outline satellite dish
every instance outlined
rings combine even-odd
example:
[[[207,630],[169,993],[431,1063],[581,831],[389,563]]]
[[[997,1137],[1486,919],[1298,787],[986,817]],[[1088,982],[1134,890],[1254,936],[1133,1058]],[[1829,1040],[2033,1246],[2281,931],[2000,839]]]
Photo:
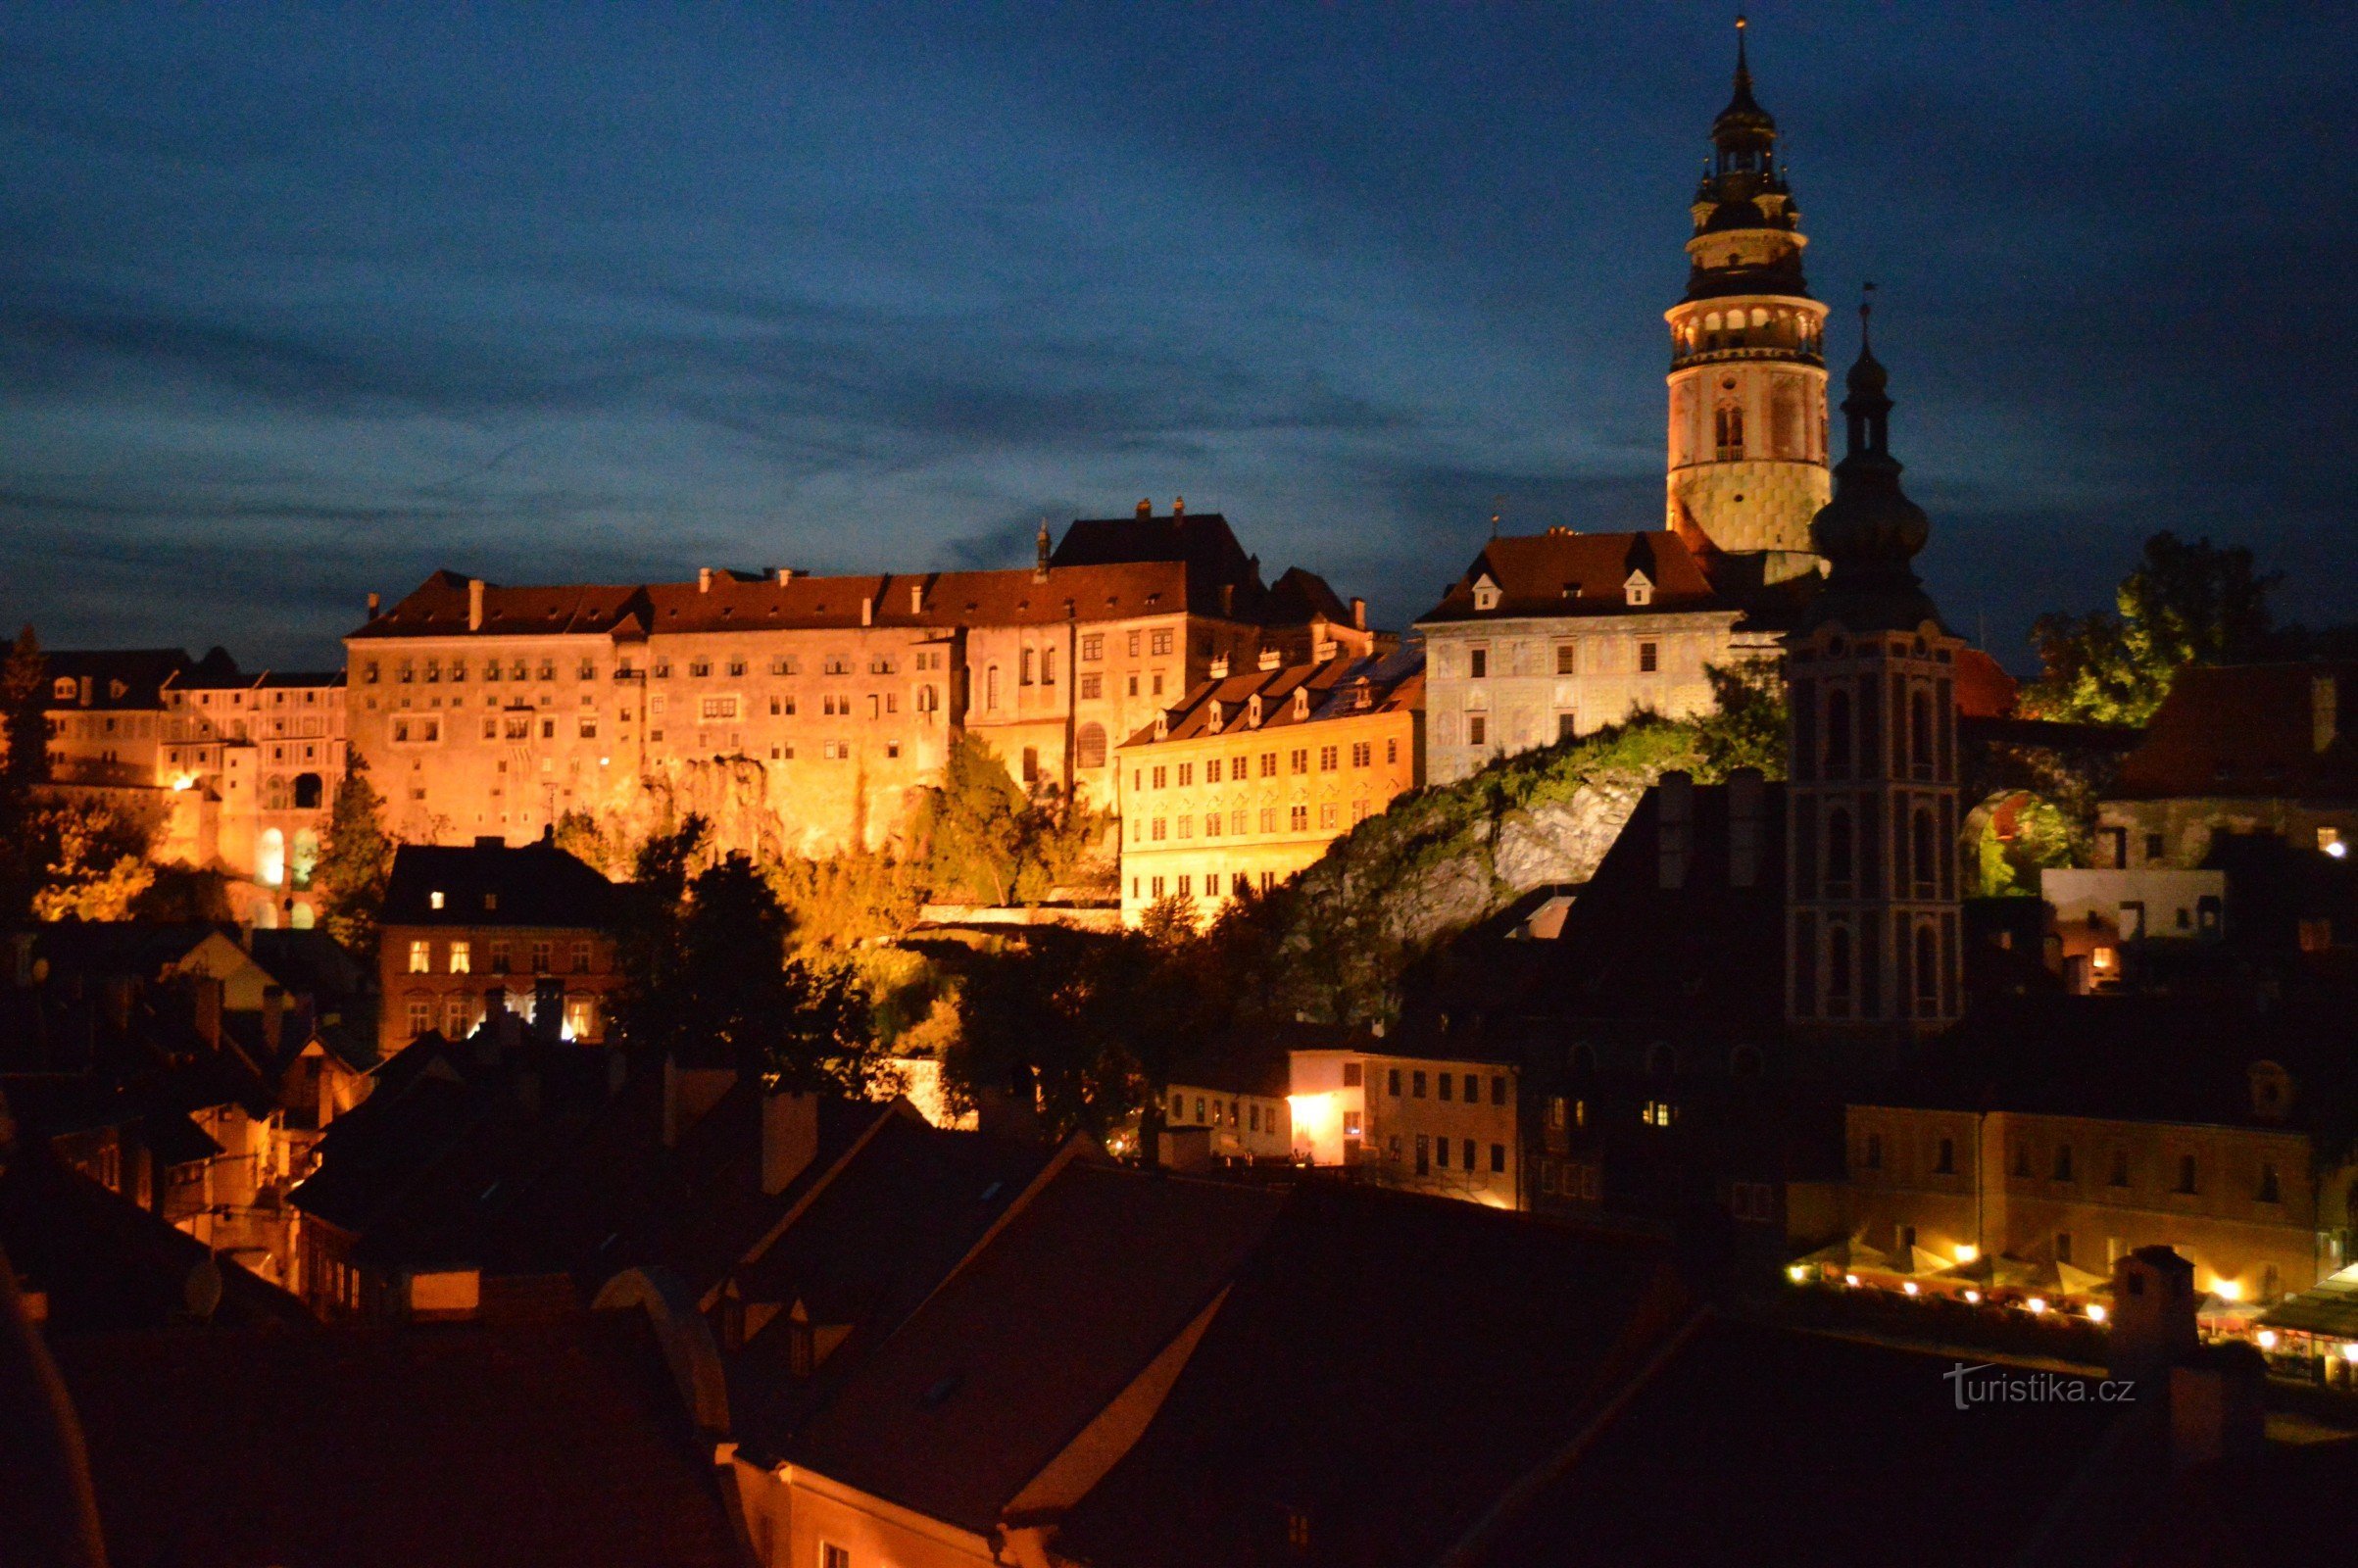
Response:
[[[184,1303],[191,1314],[200,1321],[208,1323],[221,1306],[224,1292],[224,1278],[217,1260],[209,1255],[191,1268],[184,1282],[183,1291]]]

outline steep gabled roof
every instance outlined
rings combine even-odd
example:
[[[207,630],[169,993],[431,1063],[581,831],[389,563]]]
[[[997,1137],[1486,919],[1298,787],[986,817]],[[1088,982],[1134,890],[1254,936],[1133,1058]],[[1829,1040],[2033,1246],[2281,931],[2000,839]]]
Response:
[[[465,846],[401,845],[397,851],[386,893],[381,922],[388,926],[524,926],[597,929],[612,924],[615,889],[601,872],[550,843],[540,842],[515,847],[493,842]]]
[[[1423,708],[1425,663],[1422,648],[1408,648],[1387,654],[1248,670],[1200,683],[1166,712],[1165,735],[1158,737],[1151,724],[1120,744],[1124,749],[1204,737],[1215,733],[1244,736],[1378,712],[1416,711]],[[1298,689],[1308,693],[1306,714],[1297,717],[1293,700]],[[1253,698],[1261,700],[1259,724],[1248,724]],[[1213,704],[1220,707],[1218,731],[1213,730]],[[1368,706],[1359,707],[1359,691],[1364,687]]]
[[[1278,1215],[1281,1193],[1077,1162],[1070,1164],[849,1380],[836,1399],[785,1450],[792,1462],[958,1528],[981,1532],[995,1528],[1007,1504],[1209,1304]]]
[[[2358,799],[2358,737],[2350,733],[2358,715],[2358,662],[2316,662],[2186,668],[2181,672],[2145,730],[2143,742],[2125,759],[2108,797],[2123,800],[2213,797],[2284,798],[2347,803]]]
[[[1436,607],[1418,618],[1418,624],[1524,617],[1649,614],[1737,609],[1715,592],[1684,537],[1668,531],[1585,534],[1553,528],[1546,534],[1493,538]],[[1628,580],[1639,571],[1651,583],[1650,603],[1641,608],[1628,603]],[[1487,580],[1501,597],[1488,610],[1477,607],[1476,587]]]
[[[235,676],[237,667],[224,651],[216,648],[199,662],[180,649],[54,651],[44,652],[45,678],[52,686],[43,703],[47,709],[129,710],[159,708],[163,686],[197,673]],[[71,697],[56,696],[55,682],[73,680],[76,689]]]
[[[193,1568],[333,1562],[349,1568],[490,1568],[527,1561],[577,1568],[741,1568],[744,1559],[706,1446],[699,1452],[647,1317],[632,1310],[518,1325],[350,1326],[298,1335],[112,1335],[58,1343],[55,1355],[84,1431],[106,1542],[113,1561]]]

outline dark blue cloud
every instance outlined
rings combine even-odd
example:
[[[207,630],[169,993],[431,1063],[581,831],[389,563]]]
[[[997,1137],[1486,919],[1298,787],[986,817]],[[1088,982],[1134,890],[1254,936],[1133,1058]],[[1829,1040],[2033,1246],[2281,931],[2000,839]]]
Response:
[[[53,641],[225,641],[259,659],[325,659],[368,589],[398,593],[440,564],[510,578],[677,573],[712,563],[848,568],[1020,562],[1040,516],[1123,511],[1142,494],[1227,512],[1266,562],[1317,564],[1395,623],[1419,611],[1503,512],[1505,526],[1648,526],[1660,516],[1662,311],[1683,285],[1684,202],[1727,80],[1724,18],[1626,8],[1190,6],[548,8],[95,7],[23,2],[0,33],[0,619],[38,618]],[[1896,441],[1939,530],[1926,562],[1953,619],[2014,657],[2038,609],[2098,603],[2144,532],[2167,526],[2246,542],[2287,570],[2286,611],[2333,618],[2356,586],[2342,485],[2358,446],[2338,394],[2358,254],[2336,231],[2351,204],[2340,27],[2324,14],[1845,5],[1768,7],[1753,29],[1759,90],[1785,128],[1822,298],[1883,284],[1879,346],[1895,372]]]

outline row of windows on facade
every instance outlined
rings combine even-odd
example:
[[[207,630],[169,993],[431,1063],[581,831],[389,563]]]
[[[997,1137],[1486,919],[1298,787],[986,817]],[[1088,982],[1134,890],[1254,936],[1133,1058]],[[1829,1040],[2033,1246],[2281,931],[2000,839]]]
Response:
[[[447,660],[400,661],[394,668],[398,683],[467,682],[470,667],[478,669],[484,682],[515,681],[556,681],[560,663],[554,656],[518,657],[505,662],[489,655],[474,666],[462,655]],[[1022,682],[1055,683],[1056,649],[1023,649],[1020,654]],[[1175,651],[1174,630],[1159,628],[1149,633],[1127,633],[1127,656],[1142,657],[1142,644],[1152,657],[1168,657]],[[719,661],[702,657],[684,662],[690,678],[711,677],[718,666],[734,677],[746,676],[753,662],[743,655]],[[820,674],[847,675],[854,673],[860,661],[840,651],[821,657]],[[1093,633],[1080,638],[1079,657],[1084,663],[1103,661],[1105,634]],[[767,660],[768,672],[778,677],[802,674],[800,656],[780,655]],[[917,671],[946,669],[947,651],[920,649],[913,657]],[[868,657],[865,666],[869,674],[886,675],[898,673],[898,661],[887,653]],[[661,655],[650,662],[653,678],[672,679],[675,662]],[[595,660],[583,657],[575,663],[575,678],[588,681],[599,678]],[[381,661],[364,662],[363,681],[372,684],[381,682]],[[626,658],[615,664],[616,678],[634,678],[638,670]]]
[[[1436,1072],[1431,1074],[1432,1097],[1446,1102],[1457,1098],[1470,1104],[1482,1102],[1483,1095],[1483,1076],[1476,1073]],[[1405,1069],[1405,1098],[1424,1099],[1428,1094],[1428,1071],[1424,1069]],[[1495,1074],[1488,1077],[1489,1102],[1497,1107],[1507,1104],[1507,1078]],[[1386,1092],[1391,1099],[1403,1098],[1403,1068],[1386,1068]],[[1347,1088],[1352,1081],[1354,1063],[1346,1065],[1345,1080]],[[1462,1094],[1457,1091],[1461,1080]]]
[[[1133,791],[1190,788],[1196,783],[1197,764],[1189,761],[1133,768]],[[1241,753],[1229,758],[1211,758],[1203,762],[1203,782],[1213,785],[1226,780],[1240,783],[1253,774],[1254,754]],[[1318,772],[1336,772],[1343,766],[1344,750],[1339,744],[1316,748]],[[1311,748],[1296,748],[1286,754],[1286,773],[1303,776],[1311,771]],[[1361,741],[1349,746],[1349,765],[1355,769],[1373,765],[1374,742]],[[1279,777],[1279,752],[1268,751],[1257,754],[1257,774],[1263,778]],[[1400,759],[1400,741],[1396,738],[1384,742],[1386,764],[1397,764]]]
[[[1673,333],[1678,344],[1692,353],[1699,346],[1708,349],[1744,346],[1750,340],[1744,334],[1762,331],[1775,324],[1790,342],[1772,345],[1795,347],[1813,353],[1821,346],[1822,323],[1813,313],[1754,306],[1707,312],[1698,318],[1692,318]]]
[[[1483,747],[1490,744],[1488,714],[1480,712],[1466,714],[1466,746]],[[1561,710],[1556,712],[1556,740],[1561,741],[1575,739],[1579,734],[1577,715],[1572,710]]]
[[[486,1000],[470,995],[455,995],[442,998],[438,1009],[434,999],[413,998],[407,1001],[405,1015],[409,1035],[413,1038],[438,1027],[447,1040],[464,1040],[490,1015]],[[597,1032],[598,1006],[593,997],[578,995],[564,998],[560,1005],[560,1033],[563,1038],[577,1040],[592,1039]]]
[[[1243,871],[1225,873],[1213,868],[1202,875],[1202,897],[1214,900],[1221,896],[1224,879],[1230,896],[1242,899],[1256,889],[1263,894],[1273,891],[1277,884],[1278,872],[1264,869],[1256,874]],[[1133,901],[1145,900],[1159,901],[1174,892],[1181,898],[1196,898],[1197,876],[1193,873],[1180,873],[1170,876],[1133,874],[1130,895]]]
[[[1859,760],[1858,776],[1870,777],[1882,774],[1883,743],[1878,681],[1861,680],[1854,705],[1849,689],[1838,685],[1825,691],[1819,725],[1796,725],[1794,773],[1801,780],[1848,778]],[[1891,677],[1891,711],[1907,714],[1906,722],[1894,725],[1891,734],[1890,776],[1946,780],[1952,775],[1952,707],[1950,683],[1945,678],[1929,687],[1896,673]],[[1795,710],[1810,713],[1813,680],[1794,681]]]
[[[1882,895],[1880,798],[1862,796],[1854,808],[1838,801],[1827,805],[1820,832],[1810,831],[1814,817],[1803,801],[1796,814],[1795,892],[1802,897],[1877,897]],[[1954,808],[1944,799],[1935,803],[1894,810],[1891,837],[1891,892],[1903,896],[1912,888],[1918,898],[1944,897],[1954,876],[1954,846],[1942,831]],[[1808,874],[1813,858],[1820,873],[1816,878]]]
[[[2171,1193],[2182,1196],[2198,1196],[2202,1191],[2199,1156],[2186,1152],[2177,1155]],[[2044,1164],[2047,1181],[2076,1185],[2079,1179],[2074,1145],[2056,1144]],[[2274,1204],[2283,1202],[2280,1173],[2275,1162],[2261,1160],[2252,1187],[2253,1201]],[[2136,1185],[2133,1177],[2134,1163],[2129,1150],[2117,1148],[2109,1152],[2105,1187],[2128,1190]],[[2010,1163],[2011,1180],[2038,1181],[2040,1164],[2029,1143],[2016,1144]],[[1955,1139],[1941,1136],[1933,1143],[1930,1175],[1957,1175]],[[1868,1133],[1859,1152],[1861,1168],[1879,1172],[1885,1167],[1882,1134]]]
[[[1421,1176],[1437,1171],[1447,1172],[1451,1169],[1452,1140],[1447,1136],[1415,1134],[1412,1145],[1414,1173]],[[1467,1138],[1455,1141],[1459,1150],[1460,1168],[1468,1174],[1482,1170],[1482,1150],[1475,1139]],[[1493,1142],[1488,1147],[1488,1170],[1495,1174],[1504,1173],[1507,1165],[1505,1144]],[[1403,1136],[1396,1134],[1388,1137],[1385,1155],[1389,1162],[1400,1163],[1403,1156]]]
[[[1224,815],[1218,811],[1206,811],[1200,817],[1204,838],[1227,836],[1242,836],[1254,829],[1248,824],[1257,819],[1257,831],[1264,834],[1282,831],[1300,833],[1311,831],[1311,805],[1296,804],[1285,808],[1285,827],[1279,828],[1279,807],[1261,807],[1255,819],[1246,808],[1235,808]],[[1162,843],[1173,837],[1182,842],[1193,838],[1200,818],[1190,812],[1174,817],[1132,817],[1132,843]],[[1342,803],[1331,801],[1317,804],[1316,816],[1318,831],[1339,831],[1342,827]],[[1354,827],[1372,814],[1372,803],[1364,798],[1351,803],[1350,823]]]
[[[1244,1119],[1244,1130],[1276,1134],[1284,1132],[1276,1106],[1239,1099],[1208,1098],[1208,1109],[1205,1096],[1199,1095],[1194,1098],[1193,1123],[1215,1127],[1223,1124],[1232,1129],[1240,1128],[1240,1110]],[[1187,1096],[1175,1090],[1170,1096],[1170,1120],[1175,1123],[1188,1123]]]
[[[469,939],[454,939],[444,943],[444,973],[464,974],[472,972],[473,946]],[[434,972],[434,942],[429,939],[411,939],[408,948],[408,973],[425,974]],[[513,949],[509,941],[493,940],[486,943],[485,972],[496,974],[511,973]],[[532,941],[527,947],[530,973],[552,974],[555,949],[552,941]],[[579,940],[570,946],[571,972],[582,975],[592,972],[594,957],[593,943]]]
[[[1573,642],[1559,642],[1553,645],[1553,673],[1561,677],[1580,674],[1577,647]],[[1478,645],[1465,650],[1467,679],[1487,679],[1491,673],[1491,648]],[[1636,666],[1640,673],[1657,673],[1660,666],[1659,642],[1645,639],[1637,644]],[[1521,674],[1530,672],[1519,667],[1503,673]]]

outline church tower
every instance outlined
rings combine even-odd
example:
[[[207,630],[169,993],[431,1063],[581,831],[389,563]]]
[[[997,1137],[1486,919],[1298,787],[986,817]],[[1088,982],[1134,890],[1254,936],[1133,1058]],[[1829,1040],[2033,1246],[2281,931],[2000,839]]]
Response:
[[[1952,1024],[1960,1010],[1959,757],[1956,729],[1956,661],[1965,644],[1947,631],[1910,564],[1928,537],[1928,519],[1900,489],[1901,465],[1889,455],[1887,374],[1864,340],[1847,379],[1845,456],[1834,472],[1834,496],[1813,521],[1813,544],[1830,564],[1826,585],[1788,641],[1786,674],[1791,721],[1789,765],[1788,1017],[1797,1028],[1895,1046]]]
[[[1733,98],[1712,124],[1714,154],[1693,202],[1690,280],[1684,299],[1666,313],[1671,339],[1666,526],[1729,554],[1762,553],[1763,576],[1773,582],[1816,568],[1809,552],[1811,520],[1830,496],[1826,435],[1825,306],[1809,298],[1803,274],[1798,213],[1777,161],[1775,121],[1753,98],[1741,17]]]

